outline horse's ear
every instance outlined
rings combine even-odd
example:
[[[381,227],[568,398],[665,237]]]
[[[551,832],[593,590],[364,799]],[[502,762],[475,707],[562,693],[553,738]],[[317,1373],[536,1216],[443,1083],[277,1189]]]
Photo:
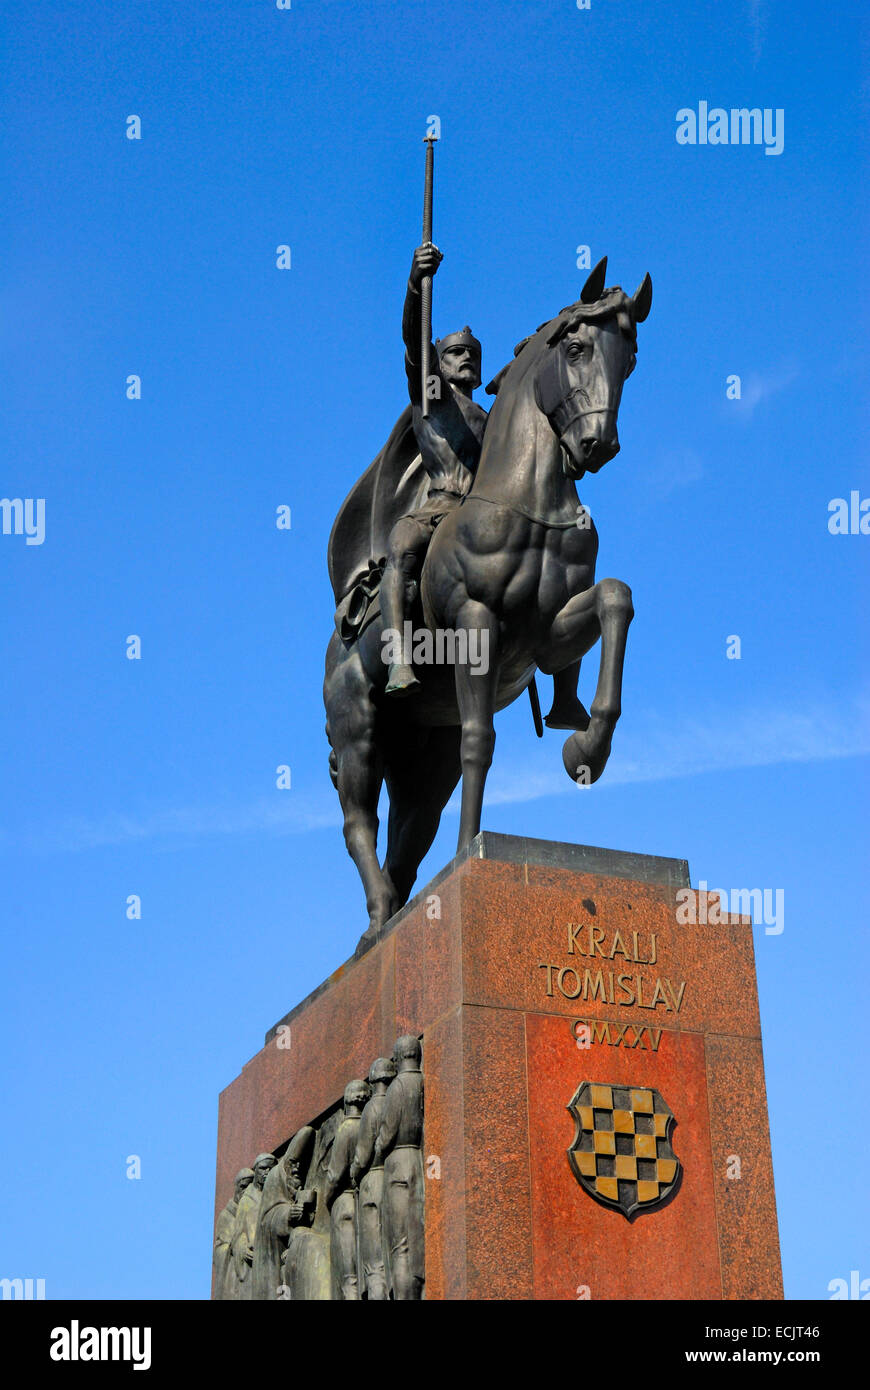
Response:
[[[633,297],[632,304],[634,318],[636,322],[643,322],[649,314],[652,300],[652,282],[650,276],[647,272],[644,278]]]
[[[587,304],[594,303],[601,298],[605,287],[605,280],[607,264],[607,256],[604,256],[591,271],[581,292],[580,299],[582,303]]]

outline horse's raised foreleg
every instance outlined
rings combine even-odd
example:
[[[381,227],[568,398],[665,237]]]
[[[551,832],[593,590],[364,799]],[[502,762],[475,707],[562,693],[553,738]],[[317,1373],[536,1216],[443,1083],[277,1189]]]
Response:
[[[598,779],[609,757],[613,731],[620,716],[623,669],[628,628],[634,615],[630,589],[621,581],[607,577],[587,591],[574,597],[559,614],[552,627],[548,647],[549,669],[559,665],[560,656],[581,657],[600,635],[601,649],[598,683],[591,707],[589,724],[585,731],[575,733],[563,744],[563,762],[572,780],[590,783]],[[548,666],[543,660],[538,663],[547,671]]]
[[[462,772],[462,791],[460,825],[457,850],[463,850],[479,831],[485,782],[495,746],[494,715],[498,677],[497,643],[498,623],[491,611],[478,602],[468,601],[461,607],[455,627],[479,641],[478,653],[486,658],[475,666],[457,661],[455,671],[457,700],[461,723],[460,757]]]

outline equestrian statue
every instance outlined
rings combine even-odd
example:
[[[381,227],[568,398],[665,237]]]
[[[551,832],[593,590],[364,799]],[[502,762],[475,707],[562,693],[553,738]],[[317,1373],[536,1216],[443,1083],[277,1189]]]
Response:
[[[636,327],[649,313],[653,289],[648,273],[633,296],[605,286],[606,256],[591,272],[578,298],[517,345],[513,359],[485,389],[496,398],[489,415],[472,398],[481,381],[481,345],[467,326],[431,343],[431,286],[443,257],[431,240],[432,144],[428,143],[422,243],[412,257],[402,325],[410,401],[382,450],[352,489],[338,513],[329,541],[328,564],[336,602],[335,627],[328,646],[324,687],[330,772],[341,802],[346,845],[364,884],[369,923],[360,945],[368,945],[408,898],[450,796],[462,777],[458,851],[466,847],[480,829],[484,787],[495,744],[494,715],[529,690],[538,733],[541,726],[535,672],[553,675],[554,693],[546,725],[571,731],[562,748],[565,771],[580,785],[596,781],[606,765],[621,704],[623,660],[633,609],[629,586],[613,577],[595,581],[598,534],[574,486],[587,472],[595,473],[618,453],[617,417],[623,385],[636,364]],[[598,685],[588,713],[576,695],[581,659],[601,639]],[[378,795],[386,782],[390,807],[385,861],[378,862]]]

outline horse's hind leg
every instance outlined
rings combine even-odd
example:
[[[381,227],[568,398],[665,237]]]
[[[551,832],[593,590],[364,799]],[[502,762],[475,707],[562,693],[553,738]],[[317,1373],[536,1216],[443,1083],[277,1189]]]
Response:
[[[553,675],[554,690],[551,708],[544,720],[546,727],[555,730],[567,729],[584,731],[589,725],[590,715],[580,701],[577,692],[581,665],[581,661],[577,660]]]
[[[460,748],[461,731],[458,726],[433,728],[428,731],[407,730],[405,744],[399,739],[388,749],[385,772],[390,801],[387,855],[384,870],[395,889],[400,906],[410,897],[420,864],[435,838],[443,810],[461,775]]]
[[[383,778],[383,761],[376,737],[376,711],[370,697],[370,688],[358,656],[333,649],[331,643],[328,655],[324,695],[327,712],[327,735],[331,744],[330,771],[338,792],[344,819],[344,835],[347,849],[357,868],[364,886],[369,917],[369,930],[378,931],[398,907],[393,889],[382,872],[377,857],[378,801]]]

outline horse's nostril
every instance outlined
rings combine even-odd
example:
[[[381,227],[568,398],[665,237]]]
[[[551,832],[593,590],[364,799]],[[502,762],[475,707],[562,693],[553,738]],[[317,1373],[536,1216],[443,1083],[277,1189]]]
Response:
[[[595,449],[598,442],[595,437],[584,437],[581,441],[581,446],[584,458],[588,459]]]

